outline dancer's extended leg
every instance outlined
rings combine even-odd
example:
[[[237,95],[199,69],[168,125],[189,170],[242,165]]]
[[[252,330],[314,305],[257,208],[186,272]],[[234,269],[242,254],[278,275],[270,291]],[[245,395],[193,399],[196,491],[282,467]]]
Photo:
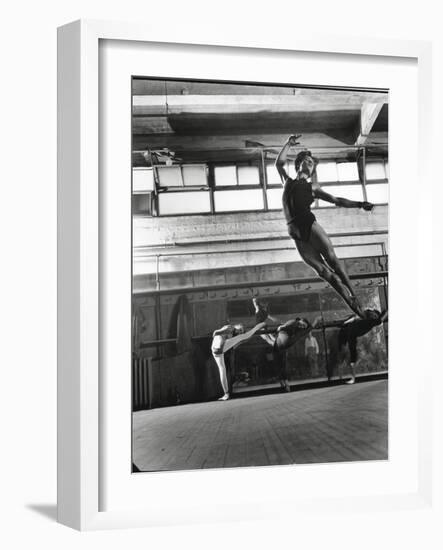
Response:
[[[244,341],[249,339],[260,329],[265,327],[265,322],[262,322],[257,324],[257,325],[247,332],[240,334],[226,340],[223,347],[223,353],[224,353],[237,346]]]
[[[314,223],[311,230],[310,243],[316,251],[320,253],[321,257],[325,260],[331,271],[339,277],[340,281],[345,288],[349,295],[351,302],[350,304],[341,293],[341,292],[337,290],[354,311],[361,317],[363,316],[363,312],[356,296],[350,279],[346,271],[340,262],[335,252],[330,239],[319,223],[315,222]]]
[[[274,358],[278,364],[280,380],[280,384],[286,392],[290,392],[290,387],[288,377],[287,368],[287,364],[286,351],[292,344],[288,334],[283,331],[279,331],[276,336],[274,347]]]
[[[321,278],[328,282],[331,286],[342,298],[354,312],[361,316],[363,315],[362,310],[355,296],[351,295],[350,291],[347,286],[344,285],[338,274],[333,271],[330,266],[328,266],[319,252],[309,243],[301,241],[296,241],[296,245],[299,252],[305,262],[314,269]]]
[[[279,324],[278,320],[268,314],[267,309],[261,304],[257,298],[253,298],[252,300],[257,323],[264,322],[266,327],[267,326],[273,323],[275,324]],[[267,343],[273,347],[276,339],[275,334],[264,333],[266,334],[260,334],[260,337]]]
[[[340,380],[342,378],[341,374],[342,368],[347,363],[346,358],[346,348],[348,348],[350,353],[350,365],[351,377],[345,380],[345,384],[355,384],[355,379],[354,366],[357,359],[357,346],[356,348],[357,341],[355,337],[350,334],[348,326],[345,325],[340,329],[338,337],[339,359],[339,363],[338,367],[340,376]]]
[[[220,380],[224,393],[224,395],[218,400],[225,400],[229,399],[229,390],[225,363],[223,354],[219,355],[213,355],[219,371]]]
[[[355,377],[354,366],[357,360],[357,340],[355,337],[351,336],[348,339],[348,344],[350,352],[350,365],[351,377],[344,382],[347,384],[354,384],[355,382]]]

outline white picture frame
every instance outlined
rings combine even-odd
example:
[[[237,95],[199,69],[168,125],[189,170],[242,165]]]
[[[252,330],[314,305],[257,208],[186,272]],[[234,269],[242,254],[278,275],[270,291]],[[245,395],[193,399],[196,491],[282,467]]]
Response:
[[[268,516],[285,513],[274,502],[285,502],[291,508],[310,513],[334,503],[335,510],[345,511],[357,508],[366,511],[430,507],[432,499],[432,446],[430,426],[431,408],[430,367],[423,367],[423,378],[413,390],[418,402],[415,420],[418,429],[417,448],[416,477],[410,475],[411,469],[404,476],[410,480],[397,490],[382,494],[353,494],[351,485],[348,494],[326,499],[314,489],[310,498],[297,499],[293,493],[271,493],[275,469],[243,472],[245,483],[256,483],[258,474],[263,485],[260,498],[252,490],[247,498],[235,493],[219,505],[223,512],[206,502],[186,504],[187,493],[172,506],[160,493],[181,482],[184,492],[195,484],[195,473],[170,474],[168,478],[150,474],[151,478],[145,478],[159,498],[155,506],[140,506],[122,499],[121,505],[104,510],[100,486],[106,478],[102,461],[105,448],[102,421],[106,411],[101,402],[106,399],[106,388],[102,388],[103,358],[99,347],[102,328],[101,306],[106,292],[99,284],[104,270],[101,234],[106,226],[100,225],[100,216],[107,207],[103,202],[99,171],[100,141],[99,115],[101,107],[99,99],[100,45],[102,41],[125,41],[129,48],[136,43],[168,45],[193,44],[204,52],[209,45],[195,41],[185,34],[169,36],[162,31],[153,32],[142,25],[99,21],[78,21],[60,28],[58,35],[58,187],[58,293],[58,519],[60,523],[82,530],[189,523],[262,517],[265,503],[269,502]],[[418,113],[418,145],[416,157],[425,160],[418,165],[420,182],[431,181],[429,162],[431,115],[430,109],[431,45],[424,42],[317,36],[312,33],[297,33],[297,38],[287,37],[254,43],[237,39],[211,42],[210,47],[230,48],[229,55],[249,49],[285,56],[285,52],[302,52],[314,55],[364,56],[391,58],[393,66],[397,60],[413,59],[418,69],[418,101],[414,107]],[[424,247],[417,252],[417,267],[412,281],[418,285],[432,268],[430,248]],[[420,287],[421,299],[412,300],[417,315],[426,315],[432,295],[432,286]],[[235,500],[250,503],[243,512],[234,505],[227,510],[225,504]],[[239,479],[239,472],[233,470],[223,473],[220,479]],[[424,217],[424,210],[419,211],[422,231],[429,222]],[[334,471],[338,475],[348,475],[339,464]],[[208,482],[212,473],[198,472]]]

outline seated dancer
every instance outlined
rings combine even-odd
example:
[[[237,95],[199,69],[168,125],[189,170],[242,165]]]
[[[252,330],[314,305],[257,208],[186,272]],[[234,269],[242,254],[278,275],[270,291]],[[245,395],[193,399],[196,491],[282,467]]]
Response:
[[[245,333],[243,325],[226,325],[219,329],[214,331],[211,349],[214,358],[219,370],[220,381],[224,392],[224,395],[218,400],[225,401],[229,399],[229,390],[224,359],[224,354],[231,349],[236,347],[250,338],[259,330],[265,327],[265,322],[260,322],[249,331]]]
[[[298,340],[306,336],[312,329],[317,327],[320,321],[320,317],[316,318],[312,324],[307,319],[298,317],[276,327],[276,334],[259,334],[265,341],[273,347],[273,351],[274,357],[279,366],[280,376],[280,384],[283,389],[289,393],[290,387],[287,374],[285,351],[295,344]],[[267,325],[278,322],[276,319],[269,315],[267,309],[254,297],[253,302],[257,322],[263,322]]]
[[[363,317],[362,308],[355,294],[348,275],[338,259],[328,235],[316,219],[311,210],[311,205],[316,197],[343,208],[361,208],[367,211],[373,210],[374,205],[368,202],[355,201],[333,196],[325,191],[316,183],[311,180],[316,168],[316,161],[309,150],[302,151],[295,158],[296,179],[288,177],[285,167],[290,148],[299,145],[298,139],[301,135],[291,135],[278,155],[275,165],[284,186],[282,200],[284,213],[287,223],[288,232],[304,262],[314,269],[320,277],[329,283],[348,305],[359,317]]]
[[[365,318],[361,319],[354,315],[343,321],[338,321],[337,325],[341,327],[338,336],[338,344],[340,356],[339,361],[340,367],[345,362],[346,356],[346,346],[348,346],[350,354],[350,365],[351,377],[344,382],[347,384],[355,384],[355,378],[354,367],[357,360],[357,339],[366,334],[375,327],[383,323],[386,319],[388,314],[387,310],[382,313],[374,309],[366,309],[364,312]],[[336,326],[336,323],[331,323],[326,326]]]

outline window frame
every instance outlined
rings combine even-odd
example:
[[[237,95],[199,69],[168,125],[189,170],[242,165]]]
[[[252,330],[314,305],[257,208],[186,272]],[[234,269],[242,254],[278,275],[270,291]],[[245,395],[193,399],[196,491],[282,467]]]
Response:
[[[258,212],[278,212],[281,208],[269,208],[268,190],[277,189],[282,189],[282,183],[268,183],[268,168],[274,165],[274,161],[266,160],[264,151],[260,149],[260,157],[256,159],[243,161],[212,161],[203,163],[175,164],[170,166],[179,167],[183,185],[166,188],[162,188],[159,183],[158,170],[159,166],[155,165],[146,168],[153,170],[154,184],[154,190],[145,193],[137,191],[133,195],[151,194],[151,214],[144,214],[139,212],[134,216],[171,217],[197,215],[202,216],[222,214],[236,214]],[[209,192],[210,200],[210,212],[160,214],[159,203],[159,195],[165,193],[189,192]],[[261,189],[263,196],[263,209],[229,210],[217,210],[215,206],[215,193],[220,191],[253,190]],[[344,181],[330,181],[318,182],[322,188],[334,187],[361,186],[363,200],[367,200],[367,185],[384,184],[389,185],[389,178],[366,180],[366,157],[364,159],[363,179]],[[189,166],[205,167],[206,181],[206,186],[185,186],[183,175],[183,168]],[[216,167],[234,166],[237,181],[236,185],[216,185],[215,176]],[[245,185],[239,184],[239,168],[245,166],[255,166],[258,170],[258,183]],[[370,162],[382,162],[387,176],[387,169],[388,157],[371,157]],[[333,208],[336,206],[321,205],[319,199],[315,198],[311,208],[316,209]],[[340,159],[326,159],[325,162],[333,162],[337,164]],[[317,183],[316,172],[312,180]],[[374,204],[385,206],[388,202]],[[287,169],[291,162],[286,162]],[[166,165],[160,165],[163,169]]]

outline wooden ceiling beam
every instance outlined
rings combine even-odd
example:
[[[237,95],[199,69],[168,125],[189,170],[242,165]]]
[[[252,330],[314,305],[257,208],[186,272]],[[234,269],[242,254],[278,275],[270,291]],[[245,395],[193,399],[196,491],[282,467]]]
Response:
[[[353,132],[360,119],[360,110],[351,109],[342,111],[336,110],[332,111],[275,112],[263,112],[259,115],[251,113],[231,114],[186,114],[150,117],[139,117],[133,119],[133,134],[151,135],[175,133],[179,135],[231,135],[251,133],[281,134],[306,133],[313,132],[326,133],[345,130]]]
[[[216,150],[222,148],[238,149],[244,150],[248,143],[255,142],[267,148],[278,152],[288,138],[288,133],[273,134],[255,133],[246,133],[235,135],[208,135],[204,136],[198,135],[178,135],[174,134],[152,135],[133,135],[133,151],[142,151],[148,149],[156,149],[167,148],[178,153],[183,150]],[[354,132],[338,131],[332,136],[320,132],[306,133],[300,138],[301,148],[338,147],[353,145],[355,136]]]
[[[361,145],[365,144],[368,139],[372,129],[382,108],[384,103],[372,103],[367,102],[362,105],[361,109],[360,120],[360,124],[358,136],[355,142],[356,145]]]
[[[211,113],[215,114],[232,113],[252,113],[264,111],[278,112],[329,111],[360,110],[362,105],[376,103],[382,105],[387,102],[387,93],[368,94],[361,93],[342,93],[331,96],[321,93],[305,95],[171,95],[133,96],[133,116],[154,116],[170,114],[193,113]]]

